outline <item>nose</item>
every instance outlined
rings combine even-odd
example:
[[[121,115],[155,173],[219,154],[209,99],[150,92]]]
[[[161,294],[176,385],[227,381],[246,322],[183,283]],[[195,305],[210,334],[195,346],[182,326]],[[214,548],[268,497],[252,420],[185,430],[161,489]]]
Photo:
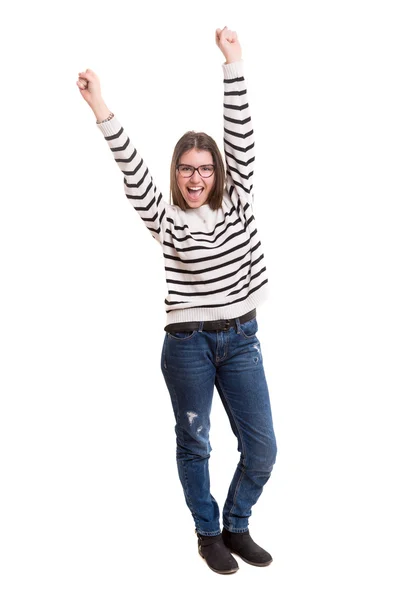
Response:
[[[196,182],[201,180],[201,178],[197,170],[194,170],[194,171],[191,177],[190,176],[190,181]]]

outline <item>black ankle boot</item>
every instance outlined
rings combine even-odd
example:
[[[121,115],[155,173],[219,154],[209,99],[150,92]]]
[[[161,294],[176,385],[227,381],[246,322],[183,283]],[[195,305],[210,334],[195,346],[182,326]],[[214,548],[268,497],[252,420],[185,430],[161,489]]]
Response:
[[[232,533],[224,528],[222,532],[222,538],[224,543],[229,550],[242,558],[246,562],[255,566],[267,566],[272,562],[272,558],[270,554],[254,542],[251,537],[249,531],[242,533]]]
[[[238,564],[223,542],[221,534],[214,536],[203,536],[197,533],[198,539],[198,550],[201,557],[204,558],[210,569],[219,574],[231,574],[236,572],[239,568]]]

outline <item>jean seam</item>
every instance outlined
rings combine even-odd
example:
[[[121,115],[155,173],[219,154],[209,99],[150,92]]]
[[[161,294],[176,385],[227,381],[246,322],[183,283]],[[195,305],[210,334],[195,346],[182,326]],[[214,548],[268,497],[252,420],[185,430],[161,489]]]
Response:
[[[229,345],[229,337],[224,338],[224,332],[221,332],[217,331],[216,334],[216,363],[220,363],[225,360],[228,355]],[[223,349],[223,355],[220,357],[218,354],[218,349],[220,345],[221,335],[222,333]]]
[[[219,535],[221,532],[221,530],[216,530],[212,532],[203,532],[199,531],[196,527],[196,532],[200,535],[204,537],[209,537]]]
[[[245,466],[245,461],[247,454],[245,450],[245,445],[244,440],[242,436],[241,430],[235,416],[230,404],[226,393],[223,387],[221,380],[218,376],[218,374],[216,374],[216,379],[218,382],[220,386],[225,401],[228,408],[229,408],[230,414],[234,422],[241,440],[242,448],[242,453],[244,460],[243,462]]]
[[[193,507],[192,500],[188,490],[189,490],[187,475],[187,473],[185,461],[182,461],[182,465],[184,473],[185,483],[185,493],[188,500],[188,505],[193,517],[195,521],[196,528],[197,528],[198,520],[194,512]]]
[[[217,379],[225,401],[238,432],[241,442],[242,448],[241,457],[244,457],[242,462],[244,470],[245,469],[246,465],[246,459],[247,455],[246,448],[243,437],[241,431],[231,407],[227,396],[220,379],[216,373],[216,379]],[[244,471],[243,469],[237,483],[233,497],[232,507],[229,512],[229,516],[230,516],[235,506],[237,495],[238,495],[241,483],[244,476]]]
[[[164,339],[164,341],[162,351],[162,365],[165,370],[169,370],[167,368],[167,358],[166,353],[167,349],[168,337],[166,332]]]

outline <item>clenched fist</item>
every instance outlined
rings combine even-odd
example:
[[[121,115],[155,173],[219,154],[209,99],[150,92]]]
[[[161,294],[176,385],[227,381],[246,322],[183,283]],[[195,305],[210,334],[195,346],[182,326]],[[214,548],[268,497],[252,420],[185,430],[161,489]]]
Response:
[[[99,78],[94,71],[87,69],[85,71],[78,74],[79,77],[77,82],[76,82],[82,96],[89,106],[93,106],[100,103],[101,99],[101,93],[100,82]]]
[[[86,69],[86,71],[78,73],[78,80],[76,83],[82,96],[93,111],[98,121],[102,121],[108,118],[111,112],[102,98],[99,77],[91,69]]]
[[[226,60],[226,63],[230,63],[235,62],[241,60],[242,56],[242,52],[238,37],[236,32],[230,30],[225,26],[222,30],[217,28],[215,37],[217,45],[223,54]]]

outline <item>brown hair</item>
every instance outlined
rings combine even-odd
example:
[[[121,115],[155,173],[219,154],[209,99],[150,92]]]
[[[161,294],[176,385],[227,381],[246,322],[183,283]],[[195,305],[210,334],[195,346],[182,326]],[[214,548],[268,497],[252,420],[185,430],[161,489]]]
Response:
[[[210,192],[207,202],[213,211],[221,207],[223,194],[225,183],[225,171],[223,159],[216,143],[211,137],[203,132],[188,131],[179,139],[175,147],[171,161],[170,178],[170,196],[172,200],[172,204],[178,205],[183,210],[189,208],[184,199],[177,183],[177,179],[176,170],[182,155],[186,152],[194,148],[200,150],[210,151],[215,167],[215,176],[213,188]]]

